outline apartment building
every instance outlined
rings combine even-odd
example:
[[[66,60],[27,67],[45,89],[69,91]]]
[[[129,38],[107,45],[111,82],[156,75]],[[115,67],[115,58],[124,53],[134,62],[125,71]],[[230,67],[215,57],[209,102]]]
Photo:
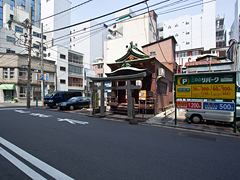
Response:
[[[28,56],[20,54],[0,53],[0,102],[11,101],[16,98],[20,101],[27,101],[27,88],[28,66],[27,68],[28,60]],[[31,62],[31,70],[30,95],[31,101],[38,99],[41,100],[41,82],[37,80],[37,73],[40,73],[41,66],[40,63],[40,59],[36,57],[32,57]],[[45,87],[46,85],[45,92],[46,94],[51,91],[54,91],[56,86],[55,81],[56,83],[56,73],[55,62],[44,59],[43,64],[43,68],[44,74],[48,74],[48,78],[45,82]]]
[[[208,49],[216,47],[216,15],[215,17],[216,10],[215,6],[216,2],[214,1],[209,2],[209,0],[203,0],[202,13],[197,15],[192,16],[188,15],[174,19],[167,20],[158,24],[158,30],[160,39],[166,38],[170,36],[174,36],[177,42],[176,49],[177,51],[181,51],[189,49],[204,48],[204,50],[208,50]],[[225,22],[219,19],[218,22]],[[220,23],[219,26],[220,29]]]

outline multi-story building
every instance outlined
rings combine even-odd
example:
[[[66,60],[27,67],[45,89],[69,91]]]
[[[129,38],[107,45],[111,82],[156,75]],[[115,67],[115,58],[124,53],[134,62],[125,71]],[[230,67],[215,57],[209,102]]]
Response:
[[[0,102],[11,101],[16,98],[20,101],[27,101],[27,84],[28,70],[27,66],[28,62],[28,56],[26,55],[18,54],[0,53]],[[41,101],[41,82],[36,79],[37,73],[40,73],[41,66],[40,63],[40,59],[36,57],[32,57],[31,62],[31,80],[30,95],[31,101],[37,98]],[[55,81],[56,83],[56,70],[54,61],[44,60],[43,63],[43,70],[45,74],[48,74],[48,78],[45,82],[46,87],[45,92],[54,91],[56,86]]]
[[[71,90],[77,90],[83,92],[84,88],[83,83],[84,81],[83,54],[80,53],[69,49],[63,46],[56,45],[49,49],[47,49],[47,59],[54,61],[55,61],[56,65],[56,71],[57,75],[56,82],[56,90],[66,91]]]
[[[29,14],[30,14],[31,8],[32,6],[32,17],[33,25],[37,27],[40,27],[41,23],[40,18],[41,20],[41,0],[0,0],[0,28],[2,27],[3,23],[3,14],[4,12],[3,7],[5,3],[10,5],[10,10],[14,11],[14,7],[17,8],[17,7],[20,8]]]
[[[225,15],[218,15],[216,18],[216,46],[217,48],[226,46],[226,35],[224,23]]]
[[[134,42],[132,43],[141,50],[143,45],[148,44],[157,40],[157,16],[153,10],[149,13],[145,13],[140,15],[133,14],[131,10],[125,10],[115,15],[115,19],[116,19],[115,23],[108,27],[108,31],[111,33],[108,36],[108,40],[104,42],[104,73],[108,73],[112,71],[110,69],[107,65],[107,63],[113,63],[114,59],[119,59],[127,50],[130,42]]]
[[[189,49],[204,48],[204,50],[217,47],[216,46],[216,30],[215,3],[217,2],[213,1],[209,2],[208,0],[203,0],[202,10],[202,14],[200,14],[192,16],[188,15],[174,19],[167,20],[163,22],[158,24],[158,30],[160,38],[161,39],[166,38],[170,36],[174,36],[177,42],[176,50],[181,51]]]
[[[27,26],[25,26],[27,21],[26,19],[29,19],[29,13],[26,12],[21,6],[13,7],[11,8],[10,4],[5,3],[3,7],[3,21],[2,27],[0,30],[0,35],[1,39],[0,44],[0,52],[5,53],[17,53],[24,54],[29,53],[27,49],[28,45],[29,34]],[[32,29],[32,42],[33,48],[32,55],[35,56],[39,57],[40,53],[39,52],[40,48],[41,36],[41,30],[39,27],[33,26]],[[44,43],[49,40],[51,39],[51,34],[45,34],[47,35],[43,35],[43,41]],[[47,46],[45,45],[43,46],[44,56],[46,56],[46,50]]]

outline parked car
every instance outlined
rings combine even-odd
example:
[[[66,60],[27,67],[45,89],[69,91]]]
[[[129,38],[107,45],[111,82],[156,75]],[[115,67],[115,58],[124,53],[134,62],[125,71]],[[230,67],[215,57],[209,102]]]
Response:
[[[50,106],[48,107],[53,108],[57,103],[64,102],[68,100],[73,97],[82,96],[82,93],[79,91],[55,91],[57,92],[50,93],[45,96],[44,101],[44,106]]]
[[[61,110],[65,109],[69,109],[72,110],[81,108],[85,107],[89,108],[87,107],[90,107],[90,99],[86,97],[74,97],[70,98],[68,101],[64,102],[58,103],[55,105]]]

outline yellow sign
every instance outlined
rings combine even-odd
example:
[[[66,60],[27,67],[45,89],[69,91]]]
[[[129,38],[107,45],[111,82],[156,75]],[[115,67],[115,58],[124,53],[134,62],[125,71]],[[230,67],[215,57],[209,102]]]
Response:
[[[140,90],[139,93],[139,100],[146,100],[146,90]]]
[[[191,84],[193,85],[187,84],[189,85],[183,86],[176,85],[176,98],[191,98],[214,99],[235,99],[235,84],[195,84],[197,85]]]

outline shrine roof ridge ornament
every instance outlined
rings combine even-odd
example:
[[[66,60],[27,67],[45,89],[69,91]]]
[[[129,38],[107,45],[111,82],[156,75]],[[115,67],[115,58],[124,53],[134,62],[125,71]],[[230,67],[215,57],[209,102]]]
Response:
[[[117,62],[125,61],[129,60],[133,60],[141,58],[149,58],[151,57],[147,55],[139,49],[134,45],[133,46],[133,42],[130,42],[130,45],[128,49],[126,54],[120,58],[114,61]]]

